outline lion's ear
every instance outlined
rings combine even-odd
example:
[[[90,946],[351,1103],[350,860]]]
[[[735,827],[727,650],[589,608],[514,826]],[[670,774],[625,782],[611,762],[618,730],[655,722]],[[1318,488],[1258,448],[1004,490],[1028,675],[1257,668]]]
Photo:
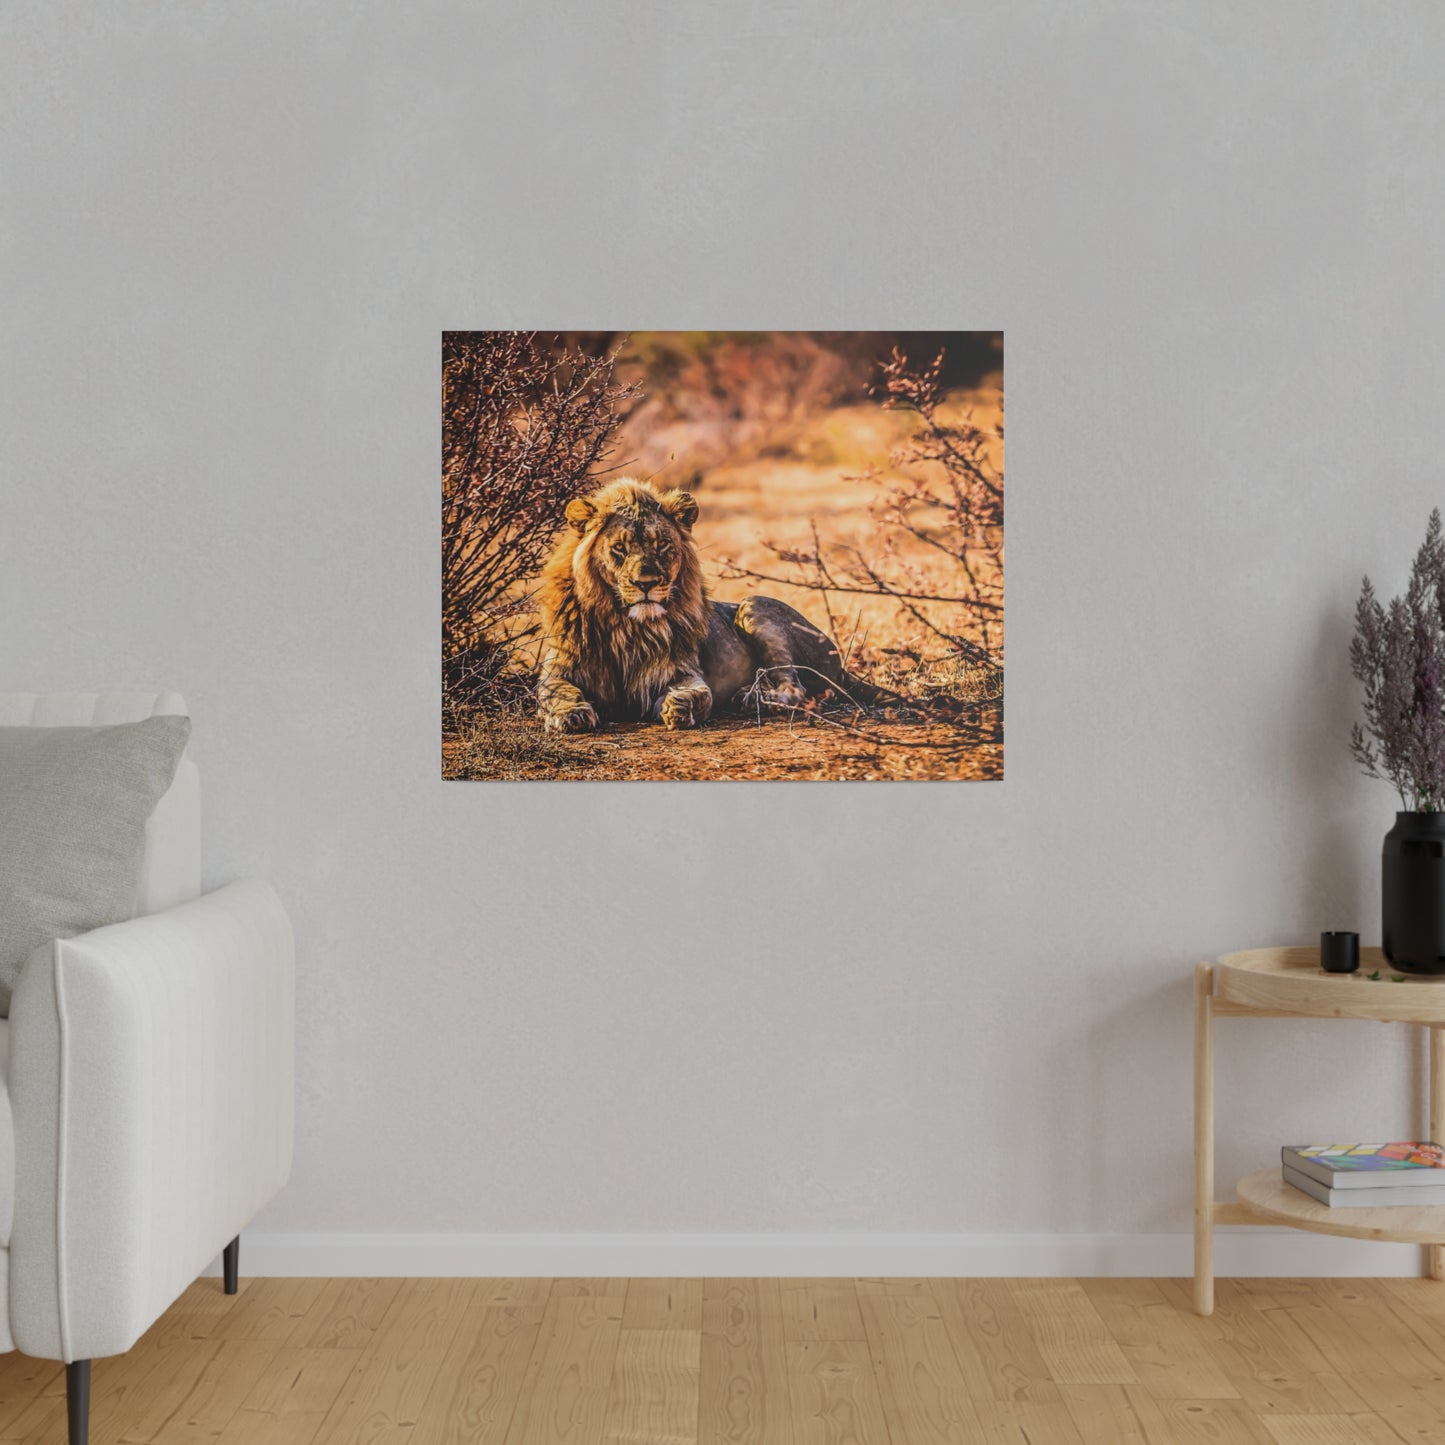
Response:
[[[566,519],[579,534],[583,534],[596,514],[597,509],[594,503],[584,498],[575,498],[566,505],[565,512]]]
[[[674,489],[664,494],[660,500],[661,509],[674,520],[684,531],[691,532],[699,511],[698,505],[694,497],[690,492]]]

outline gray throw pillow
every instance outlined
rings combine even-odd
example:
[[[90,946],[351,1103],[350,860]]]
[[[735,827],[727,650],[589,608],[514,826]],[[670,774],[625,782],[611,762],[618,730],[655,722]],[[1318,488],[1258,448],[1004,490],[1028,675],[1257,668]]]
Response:
[[[0,727],[0,1014],[8,1016],[11,996],[26,958],[39,945],[132,917],[143,863],[146,822],[171,783],[191,732],[189,717],[157,716],[135,723],[97,727]]]

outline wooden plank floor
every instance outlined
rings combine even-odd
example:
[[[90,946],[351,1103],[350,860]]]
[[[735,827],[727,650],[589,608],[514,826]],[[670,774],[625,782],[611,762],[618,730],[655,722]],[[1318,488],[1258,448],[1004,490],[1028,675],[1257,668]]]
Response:
[[[128,1355],[94,1364],[92,1445],[594,1445],[1177,1445],[1395,1445],[1445,1441],[1445,1285],[1421,1280],[1220,1280],[1214,1317],[1194,1316],[1185,1280],[710,1280],[686,1279],[249,1280],[229,1299],[215,1280],[198,1281]],[[0,1442],[65,1441],[63,1368],[14,1354],[0,1357]]]

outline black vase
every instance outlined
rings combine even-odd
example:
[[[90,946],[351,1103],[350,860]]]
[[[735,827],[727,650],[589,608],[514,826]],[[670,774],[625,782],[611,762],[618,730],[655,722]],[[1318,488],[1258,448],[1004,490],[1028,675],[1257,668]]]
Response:
[[[1395,826],[1385,835],[1382,858],[1383,952],[1394,968],[1403,973],[1432,975],[1445,974],[1445,812],[1397,812]]]

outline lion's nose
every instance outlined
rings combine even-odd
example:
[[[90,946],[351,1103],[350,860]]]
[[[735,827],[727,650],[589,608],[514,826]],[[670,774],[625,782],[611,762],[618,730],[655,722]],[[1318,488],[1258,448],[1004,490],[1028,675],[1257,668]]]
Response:
[[[639,573],[636,584],[645,591],[656,585],[662,580],[660,573],[645,571]]]

